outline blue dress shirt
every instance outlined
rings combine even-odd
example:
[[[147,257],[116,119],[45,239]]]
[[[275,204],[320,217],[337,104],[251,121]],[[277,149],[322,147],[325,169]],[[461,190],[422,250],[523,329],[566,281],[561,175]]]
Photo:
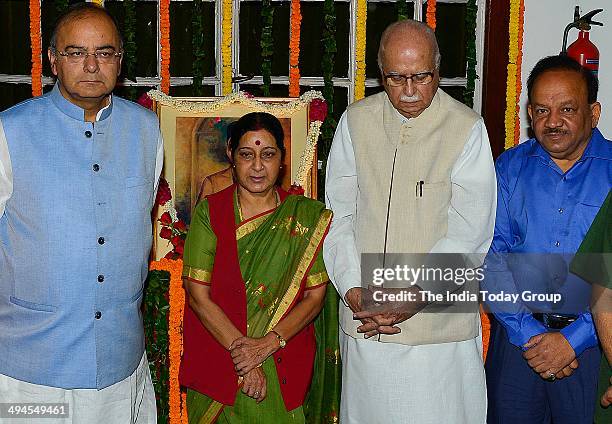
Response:
[[[535,139],[531,139],[503,153],[496,161],[498,191],[496,221],[490,253],[537,253],[572,254],[576,252],[612,185],[612,142],[604,138],[596,127],[592,133],[590,141],[581,158],[565,173],[559,168],[546,151]],[[496,317],[506,329],[511,343],[522,348],[532,336],[549,331],[542,323],[534,318],[529,308],[519,302],[511,312],[494,312]],[[576,321],[561,330],[577,355],[598,343],[591,314],[583,311]],[[513,278],[508,272],[505,278]]]

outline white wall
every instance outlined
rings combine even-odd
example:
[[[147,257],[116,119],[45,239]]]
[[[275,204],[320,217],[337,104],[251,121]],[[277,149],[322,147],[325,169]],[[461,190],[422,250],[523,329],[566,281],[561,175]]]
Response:
[[[525,0],[524,44],[523,49],[522,76],[523,89],[520,97],[521,114],[521,141],[528,139],[527,132],[529,125],[526,109],[527,100],[526,81],[530,71],[538,60],[545,56],[557,54],[561,51],[563,32],[566,25],[573,20],[574,6],[579,5],[581,9],[581,15],[594,9],[601,8],[605,10],[595,16],[593,20],[604,23],[603,27],[593,26],[590,32],[590,40],[598,47],[600,54],[599,78],[600,84],[598,100],[602,105],[602,114],[598,126],[606,138],[612,139],[612,1],[608,0]],[[568,45],[575,41],[578,34],[577,30],[571,29],[568,38]]]

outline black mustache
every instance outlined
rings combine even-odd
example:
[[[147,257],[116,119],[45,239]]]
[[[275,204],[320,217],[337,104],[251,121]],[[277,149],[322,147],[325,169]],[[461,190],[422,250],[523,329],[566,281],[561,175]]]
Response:
[[[549,130],[545,130],[543,135],[563,134],[567,134],[567,131],[563,130],[553,129]]]

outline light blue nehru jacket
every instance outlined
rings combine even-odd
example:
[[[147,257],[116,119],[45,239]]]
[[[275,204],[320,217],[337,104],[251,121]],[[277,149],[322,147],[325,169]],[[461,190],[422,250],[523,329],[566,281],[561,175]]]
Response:
[[[62,97],[57,84],[50,93],[26,101],[0,113],[6,136],[13,170],[14,191],[0,220],[0,373],[27,382],[64,388],[104,388],[129,376],[136,368],[143,353],[144,341],[140,307],[152,236],[151,213],[153,198],[156,150],[159,136],[158,122],[155,113],[114,95],[112,104],[95,124],[84,121],[84,111]]]

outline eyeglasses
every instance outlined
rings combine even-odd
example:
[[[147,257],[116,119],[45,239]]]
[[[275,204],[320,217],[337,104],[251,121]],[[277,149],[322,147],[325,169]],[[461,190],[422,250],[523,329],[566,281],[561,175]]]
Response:
[[[113,64],[122,56],[123,52],[117,52],[113,49],[101,49],[94,52],[90,53],[83,49],[68,49],[65,51],[60,51],[54,50],[54,52],[67,59],[67,63],[76,64],[84,63],[90,55],[94,56],[97,62],[101,64]]]
[[[430,83],[433,81],[434,71],[427,72],[422,72],[414,74],[408,75],[404,75],[395,73],[383,74],[384,78],[387,85],[391,87],[397,87],[406,85],[408,80],[411,80],[412,83],[420,85],[425,85]]]

